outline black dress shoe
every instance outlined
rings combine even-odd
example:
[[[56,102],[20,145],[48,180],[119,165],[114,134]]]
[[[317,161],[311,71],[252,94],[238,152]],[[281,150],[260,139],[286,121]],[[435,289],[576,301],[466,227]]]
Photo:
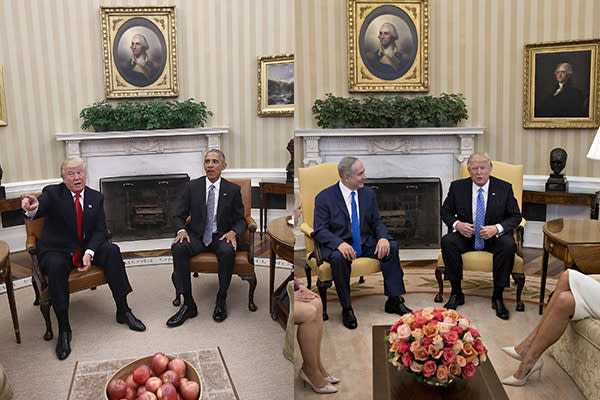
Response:
[[[464,305],[464,295],[465,294],[462,293],[458,294],[451,294],[449,301],[443,306],[445,307],[443,308],[456,310],[456,308],[460,305]]]
[[[56,353],[58,360],[62,360],[66,359],[69,355],[71,351],[70,345],[71,337],[71,331],[65,331],[63,332],[59,332],[58,339],[56,347]]]
[[[395,313],[401,315],[413,312],[404,303],[403,297],[389,297],[385,304],[385,313]]]
[[[184,323],[186,319],[196,317],[198,314],[197,309],[195,305],[190,305],[184,304],[177,313],[172,316],[166,323],[167,326],[172,327],[180,326]]]
[[[508,320],[509,318],[509,312],[507,308],[505,306],[502,299],[496,299],[492,301],[492,309],[496,310],[496,316],[504,320]]]
[[[347,308],[349,309],[343,309],[342,315],[343,319],[343,325],[349,329],[355,329],[357,326],[357,320],[354,313],[352,308]]]
[[[146,327],[141,320],[135,317],[131,311],[127,311],[123,313],[117,312],[116,317],[117,322],[121,324],[126,323],[131,330],[138,331],[145,331]]]
[[[217,297],[216,304],[213,313],[213,320],[217,322],[221,322],[225,320],[227,317],[226,303],[225,299],[224,299]]]

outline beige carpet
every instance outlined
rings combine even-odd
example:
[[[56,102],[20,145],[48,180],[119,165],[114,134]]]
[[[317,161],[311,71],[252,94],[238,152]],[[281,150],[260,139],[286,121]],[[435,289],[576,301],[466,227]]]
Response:
[[[168,328],[164,322],[178,310],[171,303],[174,292],[170,279],[172,264],[127,268],[134,291],[127,298],[135,314],[147,325],[147,332],[135,332],[115,322],[115,307],[107,284],[94,291],[89,290],[71,295],[70,316],[73,330],[72,353],[65,361],[58,361],[55,355],[55,340],[43,341],[44,323],[39,308],[32,305],[34,296],[31,287],[15,291],[22,340],[22,344],[16,344],[6,294],[0,296],[0,362],[5,368],[15,391],[14,400],[67,399],[75,364],[102,360],[136,358],[160,351],[170,354],[187,352],[201,349],[220,348],[240,399],[290,399],[293,395],[293,365],[283,357],[284,330],[270,316],[268,308],[268,268],[256,267],[258,284],[255,295],[256,312],[250,312],[247,307],[248,284],[234,275],[228,297],[228,319],[221,323],[214,322],[211,317],[218,285],[216,274],[205,274],[193,279],[193,293],[199,309],[199,316],[176,328]],[[283,280],[289,271],[277,270],[276,282]]]

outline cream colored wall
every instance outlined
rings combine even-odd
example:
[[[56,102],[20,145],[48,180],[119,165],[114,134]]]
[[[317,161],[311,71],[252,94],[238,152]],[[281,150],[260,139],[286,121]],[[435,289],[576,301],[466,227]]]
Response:
[[[526,174],[550,174],[549,153],[553,147],[563,147],[569,156],[565,173],[572,176],[600,176],[600,162],[585,159],[585,155],[595,133],[593,129],[523,129],[522,124],[523,82],[523,50],[525,44],[531,43],[596,38],[600,38],[600,2],[596,0],[430,0],[430,95],[461,92],[466,95],[470,118],[462,125],[487,128],[486,134],[476,142],[476,151],[489,151],[493,158],[513,163],[522,163]],[[313,101],[328,92],[341,96],[348,96],[346,0],[295,0],[296,44],[296,109],[295,128],[318,128],[310,112]],[[301,155],[297,154],[296,159],[301,161]]]
[[[38,0],[0,0],[0,63],[3,67],[9,126],[0,127],[0,163],[4,171],[3,183],[52,178],[58,176],[58,166],[65,154],[63,145],[56,142],[54,134],[58,132],[78,132],[80,123],[78,116],[80,109],[104,97],[102,43],[99,6],[176,6],[178,73],[180,88],[179,101],[191,97],[205,101],[216,116],[208,120],[208,126],[231,126],[231,134],[223,138],[222,148],[227,153],[229,168],[285,168],[290,158],[285,146],[293,134],[293,117],[256,117],[257,56],[294,52],[294,5],[292,0]]]

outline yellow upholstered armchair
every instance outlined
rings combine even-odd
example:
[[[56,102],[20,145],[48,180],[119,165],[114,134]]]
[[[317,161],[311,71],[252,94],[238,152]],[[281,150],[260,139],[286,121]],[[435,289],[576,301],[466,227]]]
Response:
[[[322,260],[318,243],[313,236],[314,232],[313,225],[315,196],[324,189],[336,183],[339,177],[336,163],[325,163],[307,168],[298,168],[299,187],[302,198],[303,223],[301,225],[301,231],[305,234],[306,256],[306,262],[305,269],[307,277],[307,287],[311,287],[311,272],[317,276],[317,285],[323,306],[323,319],[328,320],[327,307],[327,289],[332,286],[332,276],[330,263]],[[378,260],[366,257],[359,257],[352,262],[351,269],[351,277],[359,277],[373,273],[380,272],[380,264]]]
[[[520,210],[522,210],[523,170],[523,165],[513,165],[497,161],[492,162],[493,167],[491,175],[508,182],[512,184],[514,194]],[[517,304],[516,311],[524,311],[524,305],[521,299],[522,291],[525,283],[524,264],[522,257],[522,252],[523,232],[526,221],[522,219],[521,224],[514,229],[513,233],[517,246],[512,273],[513,280],[517,286],[516,297]],[[463,254],[462,257],[464,271],[479,271],[492,272],[493,262],[493,253],[482,251],[471,251]],[[438,256],[438,261],[435,273],[439,288],[439,292],[435,297],[434,302],[443,302],[443,279],[444,263],[441,252]],[[462,177],[465,178],[469,176],[467,167],[464,163],[462,166]]]

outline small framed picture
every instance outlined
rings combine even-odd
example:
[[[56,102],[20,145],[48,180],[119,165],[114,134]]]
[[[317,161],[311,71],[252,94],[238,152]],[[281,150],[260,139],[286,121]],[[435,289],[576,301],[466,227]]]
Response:
[[[4,87],[3,74],[3,70],[1,64],[0,66],[0,126],[6,126],[7,124],[7,117],[6,100]]]
[[[101,7],[101,20],[103,43],[105,78],[105,94],[107,98],[164,97],[173,97],[178,95],[177,65],[176,58],[176,39],[175,6],[168,7]]]
[[[294,54],[279,54],[277,55],[258,57],[257,62],[258,78],[257,93],[257,112],[259,116],[293,116],[294,106]]]
[[[598,104],[600,73],[599,46],[600,39],[590,40],[555,42],[527,44],[524,50],[524,81],[523,126],[527,128],[594,128],[599,126],[600,120],[600,110]]]
[[[347,10],[348,16],[348,58],[349,92],[416,92],[429,90],[429,5],[428,0],[381,1],[367,0],[348,0]]]

